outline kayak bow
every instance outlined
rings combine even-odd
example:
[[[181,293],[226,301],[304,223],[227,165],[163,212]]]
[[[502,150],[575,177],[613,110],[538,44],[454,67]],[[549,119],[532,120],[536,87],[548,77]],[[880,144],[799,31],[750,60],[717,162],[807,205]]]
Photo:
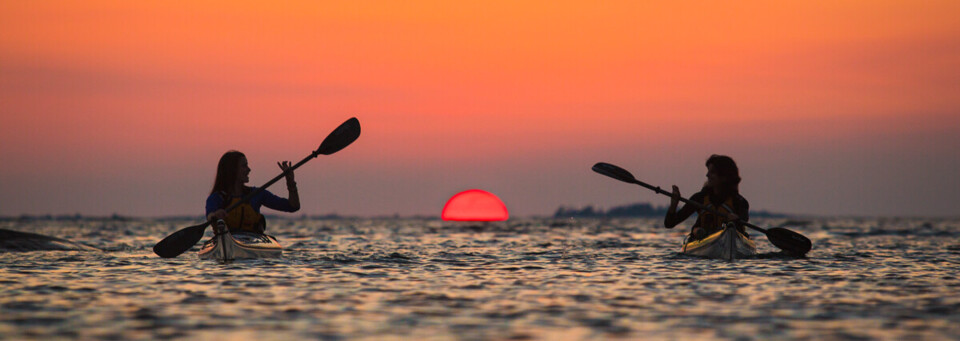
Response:
[[[268,235],[255,233],[243,232],[232,233],[227,231],[217,234],[205,243],[198,253],[200,259],[213,259],[221,261],[240,259],[275,258],[281,257],[283,248],[274,237]]]
[[[743,258],[755,255],[757,251],[755,242],[751,239],[739,232],[733,224],[728,224],[725,228],[702,239],[684,242],[681,252],[685,254],[732,261],[739,258]]]

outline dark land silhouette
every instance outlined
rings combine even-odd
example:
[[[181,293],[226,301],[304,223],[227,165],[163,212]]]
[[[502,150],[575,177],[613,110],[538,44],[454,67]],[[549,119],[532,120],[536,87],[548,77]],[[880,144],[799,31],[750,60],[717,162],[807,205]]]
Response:
[[[616,206],[605,210],[605,209],[591,205],[579,208],[562,206],[557,209],[552,217],[556,218],[621,218],[644,217],[663,218],[666,214],[669,207],[663,206],[654,206],[649,203],[635,203]],[[787,214],[770,212],[765,210],[759,211],[750,211],[750,217],[765,218],[781,218],[790,217]]]
[[[100,251],[97,248],[87,245],[59,238],[32,233],[4,229],[0,229],[0,252],[46,251],[53,250],[78,251]]]

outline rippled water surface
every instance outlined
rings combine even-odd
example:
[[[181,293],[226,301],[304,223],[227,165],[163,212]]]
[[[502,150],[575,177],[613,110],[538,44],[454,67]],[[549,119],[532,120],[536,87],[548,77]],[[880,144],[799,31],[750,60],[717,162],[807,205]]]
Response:
[[[456,225],[433,220],[395,219],[367,220],[272,220],[270,230],[286,248],[283,259],[239,261],[226,264],[198,259],[194,250],[171,260],[157,258],[149,249],[162,237],[195,221],[147,220],[0,221],[0,228],[45,234],[96,246],[105,252],[49,251],[0,253],[0,339],[305,339],[580,339],[620,338],[677,339],[960,339],[960,220],[886,219],[811,219],[786,226],[811,238],[815,247],[806,260],[781,257],[763,235],[752,231],[761,255],[732,263],[678,255],[683,229],[663,230],[656,219],[576,220],[532,219],[485,225]],[[756,220],[760,226],[779,226],[784,220]]]

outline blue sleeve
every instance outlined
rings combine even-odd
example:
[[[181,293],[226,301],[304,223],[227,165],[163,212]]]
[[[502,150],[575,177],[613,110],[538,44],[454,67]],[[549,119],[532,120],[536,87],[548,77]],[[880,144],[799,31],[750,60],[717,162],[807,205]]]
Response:
[[[217,210],[223,208],[223,198],[219,194],[215,193],[211,193],[208,197],[206,201],[206,215],[208,215],[212,212]]]
[[[286,212],[296,212],[299,208],[293,208],[288,199],[279,197],[268,191],[264,190],[260,196],[262,205],[275,210]]]

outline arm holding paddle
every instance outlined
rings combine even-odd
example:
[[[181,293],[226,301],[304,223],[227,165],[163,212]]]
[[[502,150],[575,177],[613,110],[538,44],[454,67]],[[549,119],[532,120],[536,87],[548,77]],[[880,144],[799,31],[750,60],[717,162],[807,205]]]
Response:
[[[288,192],[288,200],[291,207],[294,208],[294,211],[299,210],[300,206],[300,201],[298,192],[293,171],[290,161],[285,161],[283,162],[278,162],[278,165],[285,175]]]
[[[223,209],[219,209],[207,215],[207,220],[212,222],[218,220],[222,220],[226,218],[227,216],[227,212]]]
[[[670,206],[664,219],[664,226],[669,229],[674,227],[689,218],[692,214],[697,212],[698,207],[694,205],[683,204],[685,205],[677,211],[678,203],[683,199],[677,186],[673,184],[672,189]],[[690,233],[697,238],[701,238],[704,233],[704,229],[698,226],[694,226]],[[699,203],[703,201],[705,197],[700,193],[696,193],[690,197],[690,201]],[[737,215],[732,213],[726,216],[726,220],[735,222],[741,219]]]
[[[213,194],[208,197],[206,201],[207,221],[212,223],[218,220],[223,220],[227,218],[227,211],[223,208],[227,205],[223,202],[224,198],[222,196]]]
[[[682,198],[678,187],[675,184],[672,189],[670,206],[664,220],[664,226],[669,229],[675,227],[676,225],[690,217],[696,210],[692,205],[684,205],[678,212],[677,207],[679,202]]]

